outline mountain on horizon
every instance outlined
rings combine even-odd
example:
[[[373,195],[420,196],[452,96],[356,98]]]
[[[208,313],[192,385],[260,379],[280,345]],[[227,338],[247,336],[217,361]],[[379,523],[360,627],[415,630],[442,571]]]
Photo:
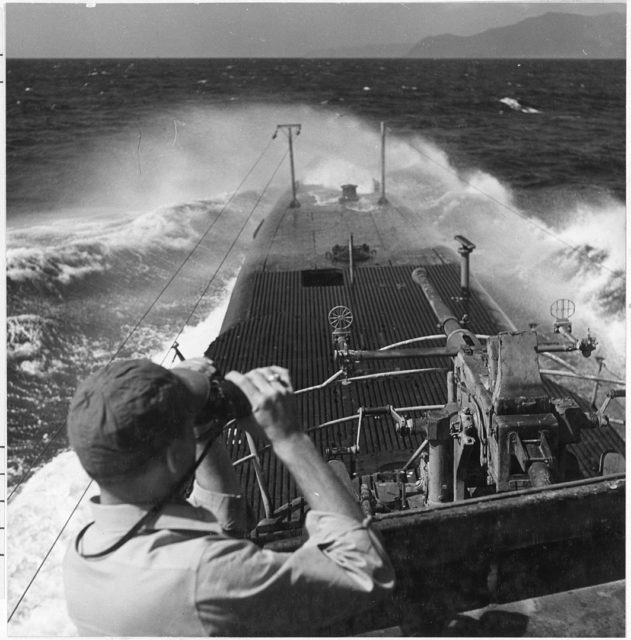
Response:
[[[512,25],[490,29],[471,36],[460,36],[448,34],[427,37],[415,44],[395,43],[360,45],[322,49],[306,53],[306,57],[313,58],[511,58],[544,58],[617,59],[626,57],[626,13],[612,12],[595,16],[550,12],[540,16],[526,19]]]
[[[560,58],[603,59],[626,58],[626,18],[624,14],[615,12],[593,16],[550,12],[540,16],[526,19],[513,25],[490,29],[472,36],[441,35],[424,38],[407,52],[404,57],[415,58]]]

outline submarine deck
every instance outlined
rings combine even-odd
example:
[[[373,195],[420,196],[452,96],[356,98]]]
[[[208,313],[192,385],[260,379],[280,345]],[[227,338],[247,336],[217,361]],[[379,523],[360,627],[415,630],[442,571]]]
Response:
[[[410,277],[414,268],[425,265],[430,279],[443,300],[447,301],[456,317],[470,316],[469,328],[475,333],[488,335],[507,329],[500,312],[482,291],[473,286],[468,308],[462,298],[459,268],[451,251],[443,248],[419,249],[421,234],[409,211],[390,205],[378,208],[319,201],[305,196],[301,209],[279,208],[268,218],[240,276],[220,335],[205,353],[224,371],[231,369],[245,370],[274,363],[290,370],[296,391],[320,385],[336,374],[328,312],[341,304],[352,310],[351,348],[376,350],[411,338],[437,334],[436,317],[422,291]],[[450,357],[434,357],[375,363],[352,374],[358,379],[347,385],[338,381],[298,395],[301,419],[325,457],[342,459],[350,474],[362,475],[381,468],[402,466],[423,441],[419,434],[400,435],[389,417],[381,413],[364,417],[359,430],[358,410],[390,406],[397,408],[442,405],[447,401],[446,373],[451,367]],[[263,443],[257,443],[257,455],[270,503],[267,514],[286,522],[301,520],[306,508],[289,474]],[[579,477],[596,476],[601,454],[605,451],[624,453],[624,443],[612,428],[585,431],[581,443],[572,446]],[[225,439],[233,460],[243,462],[236,467],[258,522],[266,516],[248,440],[235,430],[229,430]],[[336,260],[334,253],[351,234],[355,235],[354,246],[360,249],[352,270],[347,260]],[[568,390],[549,379],[543,380],[550,397],[568,397]],[[352,456],[344,452],[358,443],[359,454]],[[424,346],[442,346],[441,339],[425,342]],[[412,418],[421,417],[417,410],[406,411]],[[408,233],[402,233],[401,223],[408,225]]]

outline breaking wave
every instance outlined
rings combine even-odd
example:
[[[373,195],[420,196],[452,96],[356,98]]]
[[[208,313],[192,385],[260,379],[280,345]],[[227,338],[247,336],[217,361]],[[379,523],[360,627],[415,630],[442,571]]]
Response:
[[[117,263],[119,268],[129,269],[129,260],[135,256],[138,262],[149,260],[161,251],[177,251],[187,249],[198,236],[200,222],[207,222],[209,214],[217,211],[216,203],[201,202],[174,206],[166,206],[154,211],[137,214],[119,215],[117,222],[104,225],[100,217],[90,220],[90,211],[86,210],[78,230],[76,220],[69,219],[43,224],[27,230],[9,231],[7,242],[7,285],[29,284],[38,289],[58,290],[86,277],[111,271]]]

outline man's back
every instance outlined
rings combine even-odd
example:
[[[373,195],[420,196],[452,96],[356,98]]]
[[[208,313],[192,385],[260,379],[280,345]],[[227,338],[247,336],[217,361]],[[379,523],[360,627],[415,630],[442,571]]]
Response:
[[[289,635],[308,633],[348,615],[349,611],[370,606],[392,587],[391,570],[375,534],[364,527],[333,514],[310,513],[306,522],[311,534],[310,540],[294,554],[277,553],[261,549],[251,541],[225,536],[209,511],[187,505],[169,505],[149,531],[133,538],[104,558],[84,559],[72,544],[63,563],[68,609],[81,635],[120,636]],[[94,504],[96,520],[77,544],[80,553],[94,553],[116,542],[145,511],[132,505],[107,506]]]
[[[64,576],[68,610],[81,636],[160,636],[164,635],[202,636],[208,634],[196,612],[194,596],[197,570],[201,556],[211,537],[219,537],[220,528],[212,518],[207,522],[190,517],[201,510],[186,510],[188,517],[176,523],[183,510],[179,507],[159,519],[158,525],[172,528],[160,528],[134,538],[104,558],[83,559],[73,544],[68,550],[64,562]],[[103,506],[99,505],[95,507],[97,522],[87,530],[78,547],[88,553],[95,553],[116,542],[143,512],[129,505]],[[177,529],[178,524],[187,530]]]

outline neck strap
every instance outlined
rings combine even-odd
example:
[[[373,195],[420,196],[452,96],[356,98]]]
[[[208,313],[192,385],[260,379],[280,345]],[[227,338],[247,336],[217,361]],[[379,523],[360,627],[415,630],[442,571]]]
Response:
[[[75,540],[75,549],[80,556],[85,559],[94,559],[103,557],[110,554],[118,549],[139,533],[148,522],[157,517],[161,510],[176,496],[181,493],[188,484],[193,482],[194,474],[214,442],[216,438],[212,438],[206,443],[202,452],[199,457],[191,467],[180,480],[169,494],[159,501],[146,513],[119,539],[115,543],[103,550],[98,552],[89,554],[83,553],[80,549],[80,544],[86,532],[94,523],[94,521],[85,526],[79,533]]]

